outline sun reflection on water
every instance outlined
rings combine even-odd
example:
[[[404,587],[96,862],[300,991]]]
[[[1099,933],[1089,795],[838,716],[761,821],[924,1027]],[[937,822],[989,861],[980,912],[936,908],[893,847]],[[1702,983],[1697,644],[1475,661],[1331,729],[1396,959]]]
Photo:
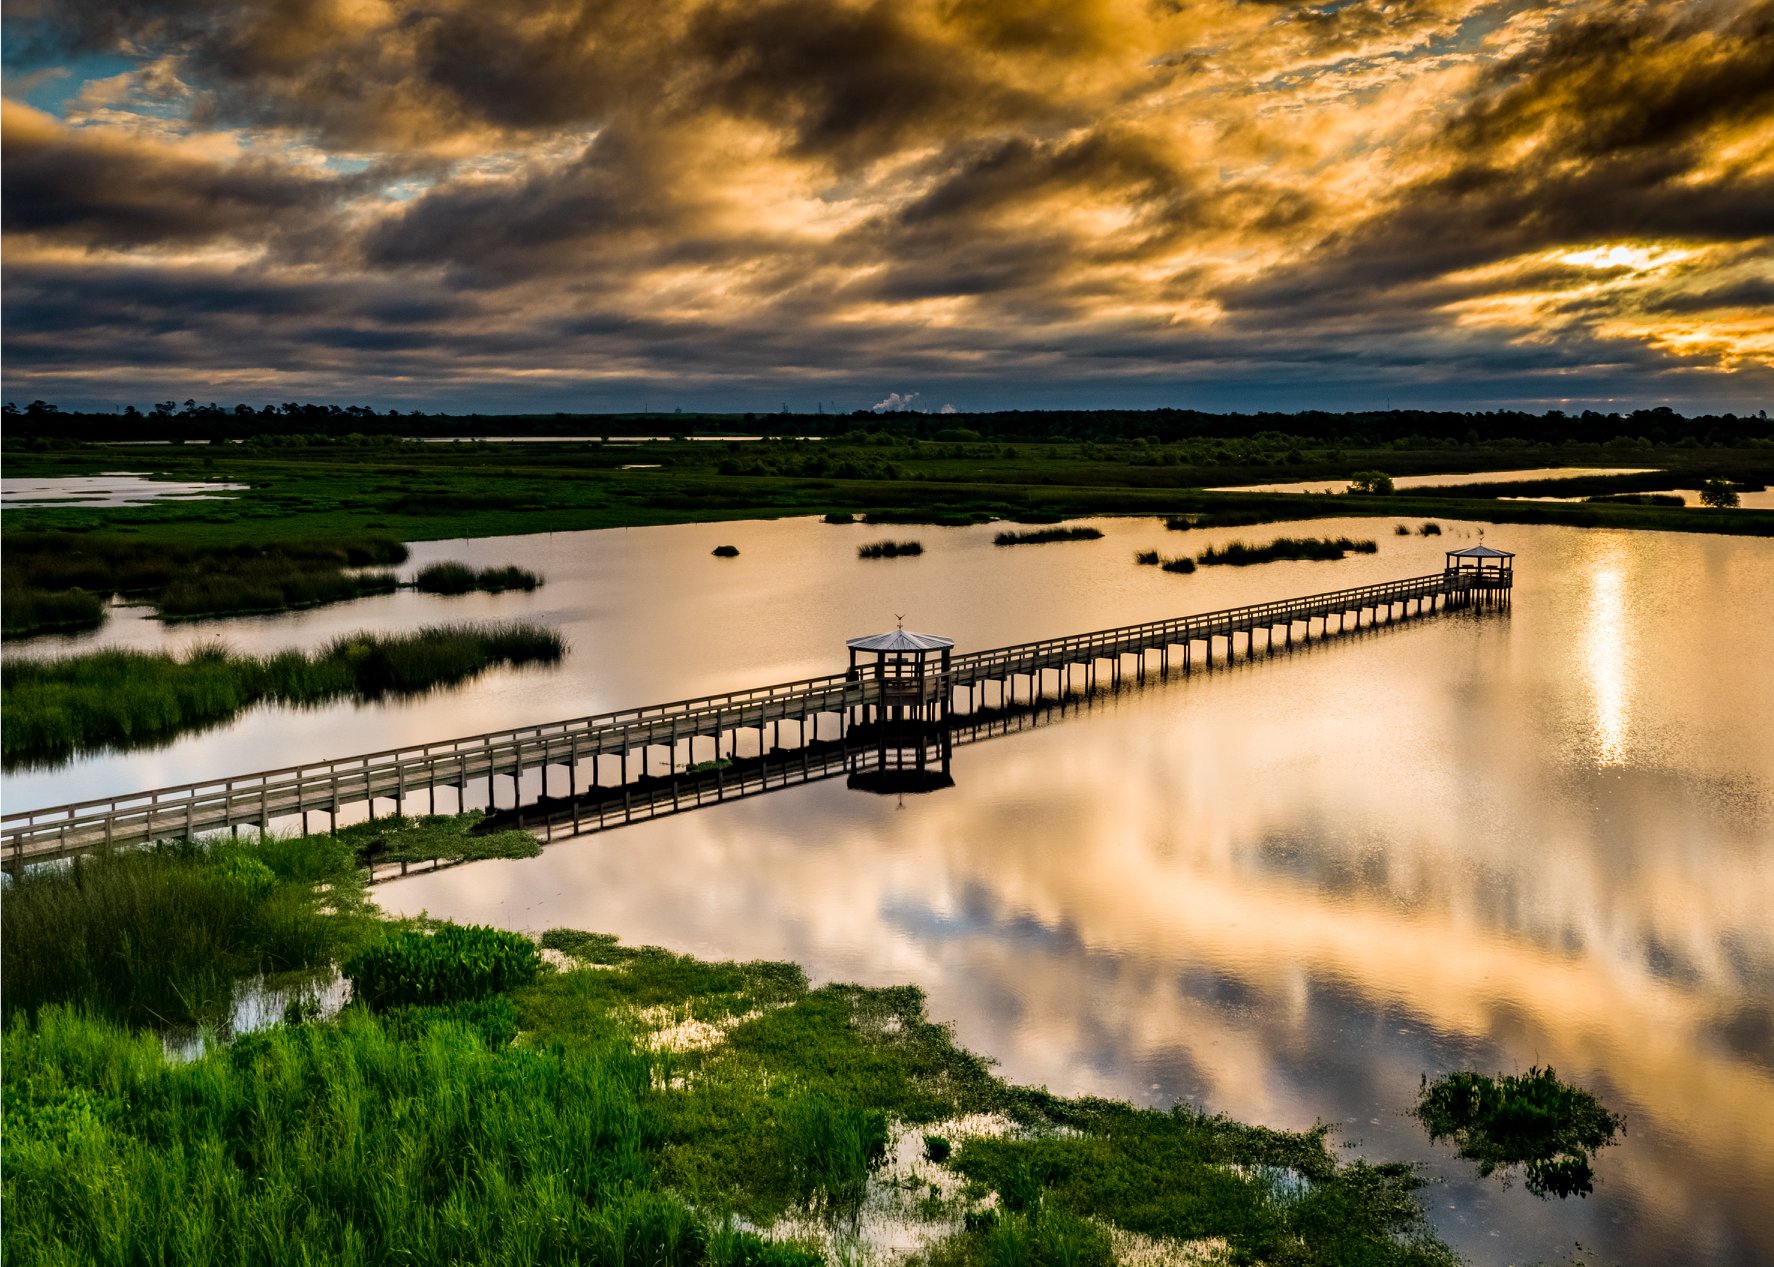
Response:
[[[1617,546],[1607,545],[1590,573],[1582,643],[1583,661],[1595,714],[1591,729],[1594,758],[1599,767],[1617,767],[1627,764],[1631,725],[1632,646],[1626,604],[1626,576]]]

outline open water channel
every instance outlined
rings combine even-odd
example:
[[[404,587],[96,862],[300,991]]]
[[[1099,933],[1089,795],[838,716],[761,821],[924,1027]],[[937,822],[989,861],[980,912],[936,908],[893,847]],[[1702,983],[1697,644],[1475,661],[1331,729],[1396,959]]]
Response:
[[[815,979],[920,984],[936,1016],[1013,1079],[1165,1106],[1179,1099],[1282,1128],[1334,1122],[1339,1144],[1365,1155],[1425,1162],[1428,1204],[1439,1230],[1476,1263],[1750,1264],[1774,1260],[1774,632],[1774,544],[1726,537],[1497,525],[1484,540],[1519,554],[1512,612],[1452,614],[1130,690],[1068,720],[956,749],[954,789],[900,799],[818,783],[553,845],[537,860],[481,863],[381,885],[386,908],[523,928],[588,927],[705,956],[794,959]],[[991,529],[835,527],[801,519],[421,544],[410,567],[443,558],[528,565],[548,577],[537,593],[448,599],[405,593],[276,618],[171,628],[119,612],[101,633],[62,644],[182,645],[219,636],[244,650],[317,644],[340,632],[460,618],[527,617],[561,628],[574,648],[559,671],[494,674],[459,691],[395,705],[262,712],[155,752],[113,755],[7,778],[7,803],[19,808],[786,679],[839,667],[845,637],[905,625],[954,637],[962,650],[1430,572],[1479,528],[1445,521],[1443,537],[1396,537],[1386,519],[1175,533],[1147,520],[1098,520],[1104,540],[994,549]],[[1595,1195],[1560,1203],[1476,1177],[1408,1117],[1421,1077],[1460,1067],[1515,1073],[1538,1063],[1590,1088],[1627,1117],[1627,1135],[1598,1158]],[[1375,537],[1378,555],[1171,575],[1132,564],[1136,548],[1175,554],[1287,532]],[[922,540],[923,557],[862,562],[855,545],[885,537]]]

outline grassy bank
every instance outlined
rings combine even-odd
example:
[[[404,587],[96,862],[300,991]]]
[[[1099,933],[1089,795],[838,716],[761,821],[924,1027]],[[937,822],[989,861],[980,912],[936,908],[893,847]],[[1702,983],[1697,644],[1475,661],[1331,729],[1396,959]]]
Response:
[[[1251,1127],[1184,1107],[1163,1113],[1102,1100],[1070,1100],[1003,1082],[928,1018],[916,988],[812,987],[793,964],[706,962],[565,929],[541,936],[554,968],[515,935],[468,929],[439,933],[369,918],[349,900],[348,851],[338,840],[313,839],[97,858],[82,882],[133,890],[130,920],[142,936],[188,916],[190,885],[208,883],[241,912],[230,927],[268,927],[279,904],[305,902],[304,921],[342,926],[328,946],[359,998],[330,1020],[293,1008],[283,1022],[182,1063],[168,1060],[135,1003],[169,965],[122,954],[107,961],[123,990],[60,975],[48,958],[17,954],[11,902],[49,880],[28,879],[8,900],[4,1123],[6,1256],[21,1263],[522,1263],[665,1267],[803,1267],[857,1260],[859,1236],[886,1220],[925,1267],[1106,1267],[1119,1260],[1448,1265],[1454,1256],[1427,1231],[1408,1168],[1340,1161],[1322,1129],[1298,1134]],[[324,957],[310,949],[277,959],[258,935],[240,935],[226,972]],[[63,939],[102,923],[110,907],[61,905]],[[183,889],[157,879],[173,865],[186,872]]]
[[[36,477],[149,467],[176,479],[224,479],[252,486],[233,499],[104,509],[74,506],[8,509],[6,531],[72,530],[172,546],[252,546],[381,537],[410,541],[792,515],[858,515],[867,522],[947,524],[1073,518],[1093,514],[1162,514],[1196,526],[1227,526],[1330,516],[1376,516],[1551,523],[1640,529],[1774,535],[1774,511],[1701,511],[1667,506],[1537,504],[1503,500],[1527,492],[1521,485],[1495,485],[1485,497],[1441,489],[1408,490],[1387,496],[1303,496],[1202,491],[1265,480],[1317,482],[1341,489],[1356,470],[1375,469],[1394,475],[1559,466],[1664,467],[1662,489],[1722,476],[1746,483],[1774,481],[1774,454],[1767,449],[1517,442],[1389,444],[1330,443],[1289,437],[1199,438],[1173,444],[1052,439],[1009,443],[958,442],[886,432],[820,442],[771,438],[750,447],[769,460],[748,474],[721,475],[730,446],[689,442],[383,445],[316,442],[277,448],[243,444],[145,449],[99,445],[7,454],[9,473]],[[897,479],[834,460],[858,446],[890,451]],[[1639,477],[1608,477],[1595,491],[1652,491],[1655,485],[1620,486]]]
[[[218,725],[260,702],[311,707],[347,698],[367,699],[416,694],[460,682],[495,666],[558,662],[566,646],[556,633],[526,624],[435,626],[400,635],[360,633],[338,638],[315,654],[287,651],[264,657],[236,654],[221,646],[202,647],[180,656],[109,649],[43,660],[8,660],[0,668],[0,701],[7,721],[0,737],[5,767],[61,761],[83,752],[160,744],[186,732]]]

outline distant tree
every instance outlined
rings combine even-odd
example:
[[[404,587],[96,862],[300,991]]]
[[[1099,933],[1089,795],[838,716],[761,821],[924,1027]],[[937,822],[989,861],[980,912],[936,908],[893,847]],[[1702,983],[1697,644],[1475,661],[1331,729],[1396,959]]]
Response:
[[[1366,470],[1356,472],[1351,476],[1347,491],[1351,493],[1366,494],[1391,494],[1394,490],[1394,483],[1391,476],[1378,470]]]
[[[1708,479],[1699,486],[1699,497],[1703,505],[1712,508],[1736,508],[1741,504],[1738,492],[1729,481],[1722,479]]]

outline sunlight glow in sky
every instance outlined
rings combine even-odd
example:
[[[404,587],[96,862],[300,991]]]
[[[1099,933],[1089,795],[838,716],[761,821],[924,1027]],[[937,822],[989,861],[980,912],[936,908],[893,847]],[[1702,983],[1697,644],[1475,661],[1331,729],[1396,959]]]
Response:
[[[1774,391],[1774,0],[1360,0],[1325,6],[1269,0],[520,0],[493,6],[462,0],[16,0],[4,14],[5,396],[102,405],[159,398],[325,399],[462,408],[864,407],[892,390],[974,407],[1174,404],[1210,408],[1653,405],[1753,412]]]

